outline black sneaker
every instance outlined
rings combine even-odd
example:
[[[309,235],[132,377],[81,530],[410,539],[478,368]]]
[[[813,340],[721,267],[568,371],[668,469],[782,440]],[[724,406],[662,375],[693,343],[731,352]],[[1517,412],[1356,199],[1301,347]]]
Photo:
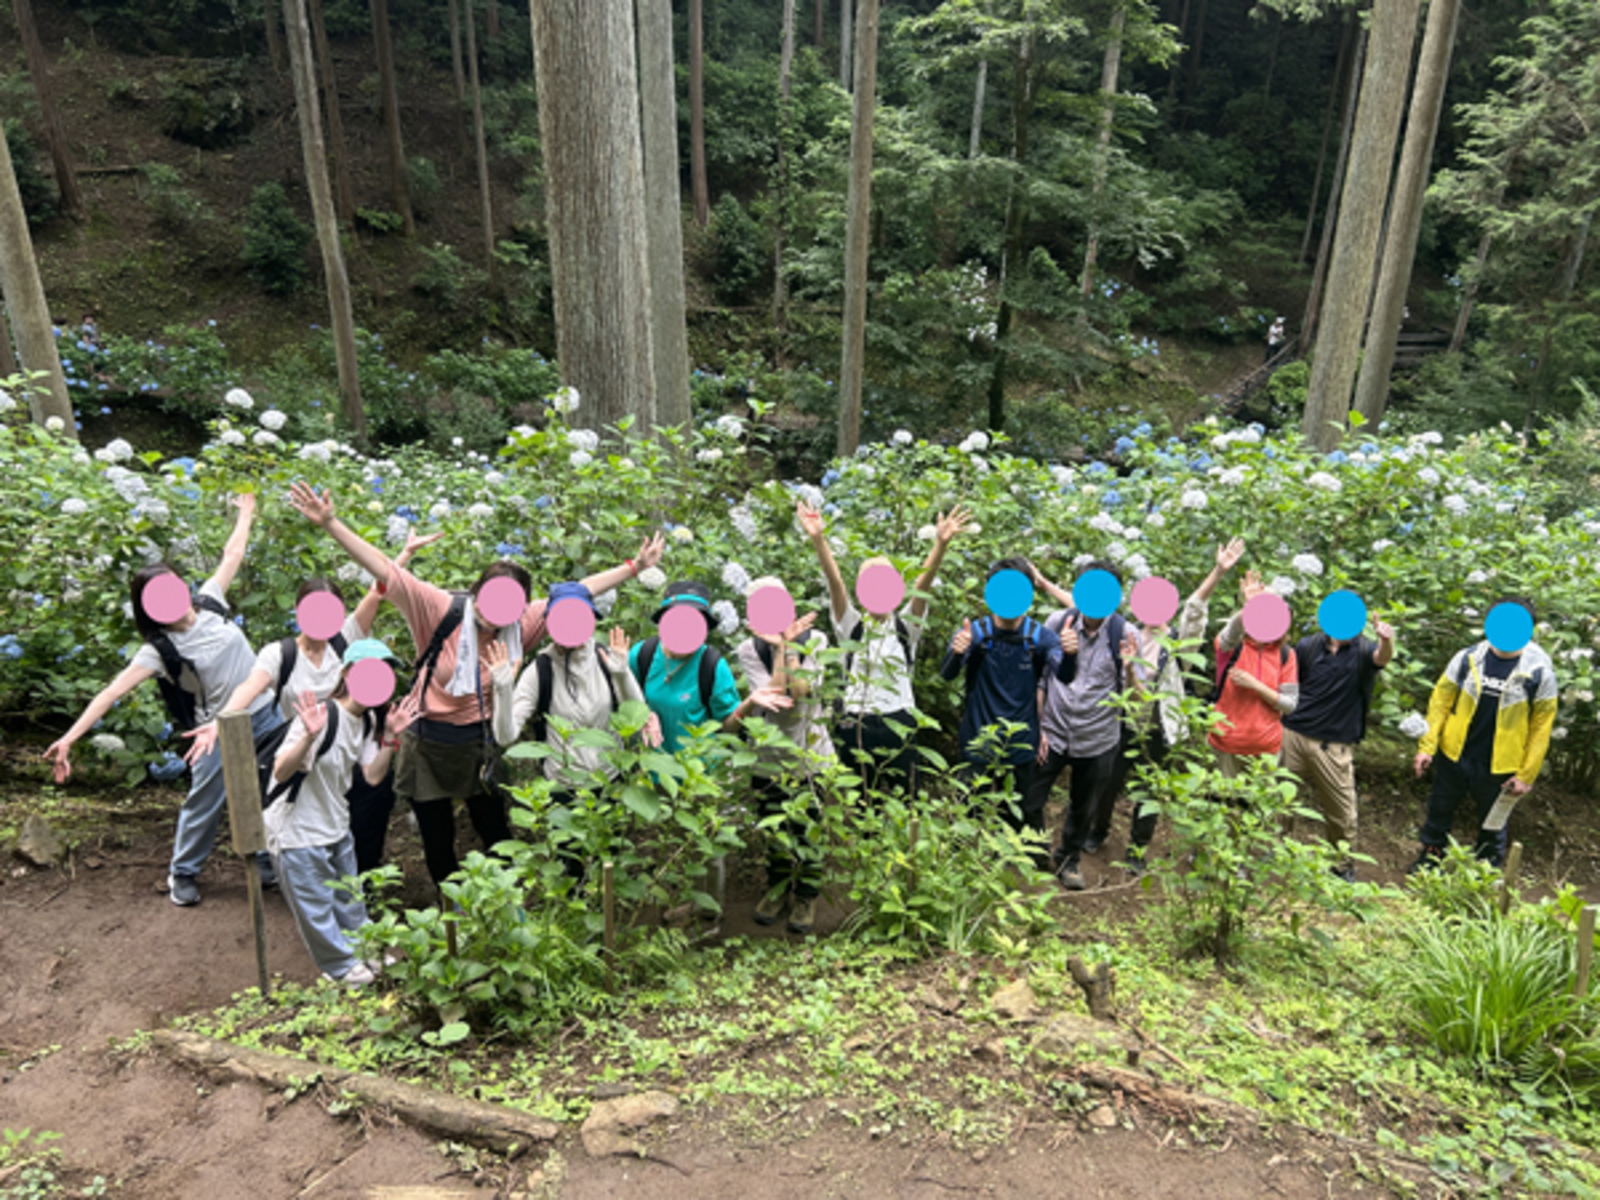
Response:
[[[1057,879],[1065,889],[1071,891],[1081,891],[1086,889],[1086,882],[1080,870],[1078,861],[1074,859],[1064,862],[1057,872]]]
[[[194,906],[200,903],[201,895],[196,878],[192,876],[169,874],[168,883],[169,898],[173,904],[182,907]]]
[[[1424,870],[1437,869],[1444,857],[1444,852],[1442,848],[1423,845],[1416,860],[1407,869],[1407,876],[1414,875]]]
[[[1085,839],[1083,846],[1083,853],[1093,854],[1099,851],[1105,842],[1103,837],[1092,835]]]
[[[1353,865],[1345,864],[1330,869],[1333,875],[1347,883],[1354,884],[1356,881],[1356,875]]]

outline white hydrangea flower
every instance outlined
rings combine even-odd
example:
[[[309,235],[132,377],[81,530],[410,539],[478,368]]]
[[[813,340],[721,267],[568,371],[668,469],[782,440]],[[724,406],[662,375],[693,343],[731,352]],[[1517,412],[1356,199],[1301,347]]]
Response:
[[[136,505],[150,494],[148,485],[142,477],[131,473],[127,473],[113,483],[114,489],[122,500],[129,505]]]
[[[721,460],[723,453],[719,448],[706,448],[697,451],[696,456],[698,462],[706,464],[713,464]]]
[[[516,439],[525,439],[530,438],[536,434],[537,430],[532,426],[525,424],[515,426],[508,436],[508,443]]]
[[[1314,472],[1307,477],[1307,485],[1334,493],[1342,492],[1342,483],[1333,475],[1324,471]]]
[[[481,502],[476,502],[468,507],[467,514],[476,520],[485,520],[493,516],[495,510],[491,505]]]
[[[1322,576],[1324,569],[1324,563],[1313,553],[1303,553],[1295,556],[1291,561],[1292,567],[1304,574],[1314,576]]]
[[[551,398],[551,405],[558,413],[570,414],[576,411],[580,406],[580,393],[575,387],[568,385],[558,390]]]
[[[17,408],[17,404],[14,398],[7,392],[3,389],[0,389],[0,414],[4,414],[12,412]]]
[[[1101,532],[1109,533],[1115,535],[1121,533],[1122,528],[1120,523],[1107,512],[1103,511],[1092,516],[1088,522],[1091,528]]]
[[[103,450],[106,460],[117,463],[122,463],[131,459],[134,455],[134,449],[129,442],[122,438],[118,438],[106,444]]]
[[[714,424],[715,429],[720,433],[731,438],[738,439],[742,438],[745,430],[744,421],[737,416],[726,414],[717,418]]]
[[[410,535],[410,524],[405,518],[398,515],[391,515],[387,520],[385,532],[385,538],[390,544],[403,545]]]
[[[255,405],[253,399],[247,391],[241,388],[231,388],[224,394],[224,403],[231,407],[237,408],[243,411],[251,411]]]
[[[1418,435],[1415,440],[1420,443],[1426,445],[1441,445],[1444,439],[1442,434],[1437,431],[1427,431]]]
[[[638,575],[638,581],[642,586],[657,592],[666,586],[667,580],[665,573],[659,568],[652,566],[641,570]]]
[[[61,506],[62,514],[69,516],[80,516],[86,514],[89,507],[86,501],[75,497],[64,500]]]
[[[1418,473],[1418,477],[1421,481],[1429,486],[1436,486],[1440,484],[1441,480],[1440,472],[1430,466],[1421,469]]]
[[[1268,590],[1285,599],[1291,597],[1297,589],[1297,584],[1287,576],[1279,575],[1268,584]]]
[[[224,446],[240,446],[245,444],[247,439],[241,431],[231,428],[220,431],[219,440]]]
[[[1552,729],[1551,734],[1552,739],[1557,740],[1563,740],[1569,735],[1569,728],[1561,725]]]
[[[164,500],[154,497],[143,498],[135,507],[133,515],[150,521],[154,524],[163,525],[169,520],[171,515],[170,508]]]
[[[1080,568],[1095,561],[1095,555],[1085,552],[1083,552],[1074,557],[1073,564],[1074,569]]]
[[[464,446],[464,439],[458,435],[451,438],[451,444],[453,448],[460,448]]]
[[[1149,515],[1147,519],[1147,523],[1150,527],[1158,529],[1164,528],[1166,521],[1165,516],[1159,512],[1154,512]]]
[[[714,602],[711,609],[712,616],[716,619],[717,629],[720,634],[725,637],[731,636],[739,630],[740,620],[737,610],[732,603],[724,599]]]
[[[358,564],[354,562],[346,562],[340,566],[336,573],[337,578],[342,582],[356,584],[364,589],[371,586],[374,577]]]
[[[694,539],[694,535],[692,530],[685,526],[680,525],[673,528],[671,532],[672,539],[680,543],[691,543]]]
[[[1120,562],[1127,558],[1129,551],[1125,543],[1116,539],[1107,544],[1106,557],[1115,562]]]
[[[100,733],[90,739],[92,746],[103,754],[112,754],[124,751],[126,747],[124,741],[116,735],[108,733]]]
[[[1420,738],[1428,732],[1429,726],[1427,719],[1418,712],[1413,711],[1405,716],[1399,723],[1398,730],[1402,736],[1409,738]]]
[[[914,442],[914,436],[909,430],[901,429],[894,432],[891,439],[893,444],[902,447],[911,446]]]
[[[1450,494],[1443,497],[1441,503],[1446,510],[1452,514],[1458,516],[1465,515],[1469,509],[1470,504],[1466,497],[1456,494]]]
[[[485,483],[492,485],[499,485],[505,483],[507,478],[502,472],[495,470],[485,472],[484,479]]]
[[[260,424],[266,429],[276,432],[283,428],[287,420],[286,414],[279,410],[269,409],[260,414],[259,419]]]
[[[330,463],[336,443],[328,441],[303,444],[298,451],[298,458],[307,461],[318,461],[324,463]]]
[[[1371,549],[1374,554],[1382,553],[1388,549],[1393,547],[1395,543],[1389,539],[1379,539],[1372,543]]]
[[[596,611],[602,618],[609,616],[613,610],[618,598],[617,588],[612,588],[593,597],[593,604]]]
[[[565,438],[569,445],[593,454],[598,449],[600,441],[599,434],[592,430],[584,429],[569,430]]]
[[[282,440],[275,434],[269,430],[261,429],[254,434],[251,440],[257,447],[270,447],[280,445]]]
[[[1224,432],[1214,436],[1211,440],[1211,444],[1213,448],[1219,451],[1225,450],[1230,444],[1233,439],[1229,433]]]
[[[64,420],[59,416],[52,415],[46,419],[46,427],[48,432],[55,434],[61,433],[64,429]]]
[[[1074,478],[1074,471],[1065,465],[1057,464],[1050,468],[1052,477],[1058,486],[1064,487],[1070,485]]]
[[[1123,564],[1126,571],[1131,577],[1137,580],[1146,578],[1152,573],[1148,561],[1143,554],[1135,553],[1126,558]]]
[[[1226,486],[1239,486],[1243,484],[1245,479],[1245,470],[1241,467],[1232,467],[1221,471],[1217,477],[1219,483]]]
[[[137,551],[144,560],[145,565],[153,565],[163,560],[164,554],[162,548],[149,538],[142,538],[136,548]]]
[[[744,567],[739,563],[730,561],[723,566],[720,577],[724,586],[743,596],[751,581],[751,577]]]
[[[990,436],[985,432],[980,430],[971,432],[960,447],[964,453],[981,453],[987,451],[990,445]]]
[[[1487,573],[1479,569],[1475,569],[1466,576],[1464,582],[1469,585],[1477,585],[1487,582],[1488,578]]]
[[[435,520],[441,519],[449,515],[451,511],[451,507],[449,503],[441,500],[432,505],[428,511],[429,517]]]
[[[1122,536],[1129,540],[1137,541],[1143,536],[1141,532],[1138,528],[1130,526],[1123,526],[1122,531]]]
[[[793,492],[808,507],[815,510],[819,510],[825,505],[825,498],[821,489],[814,484],[806,483],[801,483],[794,486]]]
[[[730,521],[739,535],[747,541],[753,541],[759,536],[759,530],[755,518],[747,507],[740,505],[730,510]]]
[[[1200,510],[1206,508],[1209,502],[1208,495],[1201,489],[1190,489],[1183,492],[1180,498],[1180,505],[1184,508],[1190,510]]]
[[[588,451],[581,449],[575,449],[569,455],[569,465],[575,469],[581,469],[591,464],[594,460],[593,455]]]

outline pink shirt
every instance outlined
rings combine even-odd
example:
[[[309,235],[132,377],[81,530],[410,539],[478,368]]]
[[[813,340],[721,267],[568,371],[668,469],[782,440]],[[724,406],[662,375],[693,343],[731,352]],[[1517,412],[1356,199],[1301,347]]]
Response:
[[[445,640],[423,701],[422,717],[447,724],[466,725],[491,717],[493,694],[491,674],[486,666],[482,672],[482,711],[474,695],[452,696],[445,690],[456,669],[461,634],[458,629]],[[450,592],[418,579],[404,568],[392,566],[386,596],[406,618],[418,656],[427,648],[435,629],[447,613],[452,597]],[[534,648],[544,636],[546,599],[531,601],[520,620],[524,657],[531,657]]]

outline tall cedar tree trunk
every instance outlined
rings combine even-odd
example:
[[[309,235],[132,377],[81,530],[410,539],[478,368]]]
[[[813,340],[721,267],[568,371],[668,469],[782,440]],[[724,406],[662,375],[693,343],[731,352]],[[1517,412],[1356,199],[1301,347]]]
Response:
[[[84,208],[58,107],[54,102],[45,53],[39,38],[30,0],[13,0],[14,13],[45,130],[46,140],[53,165],[62,210],[74,219],[83,219]]]
[[[1328,451],[1339,442],[1350,410],[1351,395],[1370,297],[1378,242],[1393,169],[1395,146],[1405,103],[1420,0],[1374,0],[1368,60],[1363,75],[1348,168],[1342,192],[1338,223],[1302,425],[1303,436],[1320,450]]]
[[[307,0],[309,16],[324,93],[331,161],[334,169],[334,189],[336,208],[340,221],[348,224],[354,220],[356,204],[347,148],[344,136],[337,80],[323,18],[321,0]]]
[[[650,318],[651,304],[642,142],[632,0],[532,0],[531,9],[541,139],[546,169],[546,205],[559,362],[563,381],[579,389],[598,429],[632,416],[646,429],[656,422]]]
[[[409,169],[404,150],[397,89],[396,76],[387,0],[370,0],[369,6],[379,73],[388,155],[390,161],[392,202],[403,223],[404,235],[409,238],[415,237],[415,221],[409,193]]]
[[[459,0],[448,0],[447,9],[453,78],[458,102],[465,103],[467,96],[467,91],[460,30]]]
[[[18,355],[24,370],[45,372],[47,378],[26,389],[32,419],[41,426],[52,416],[62,418],[62,436],[77,441],[72,408],[59,358],[51,319],[36,263],[27,222],[6,139],[0,135],[0,293],[16,334]],[[4,335],[4,321],[0,319],[0,335]]]
[[[1029,152],[1029,126],[1037,83],[1033,71],[1034,47],[1030,36],[1018,49],[1014,71],[1012,116],[1013,124],[1012,160],[1014,164],[1013,179],[1009,184],[999,283],[1000,299],[996,323],[994,363],[988,390],[989,429],[1000,432],[1005,427],[1005,395],[1008,339],[1013,319],[1013,307],[1009,299],[1009,275],[1022,258],[1025,215],[1023,200],[1018,197],[1015,176],[1024,168]]]
[[[841,86],[848,92],[852,89],[852,33],[855,25],[851,0],[840,0],[840,55],[839,66]]]
[[[656,387],[655,424],[682,428],[691,420],[690,367],[687,340],[681,190],[680,186],[671,0],[636,0],[642,137],[651,302],[651,343]]]
[[[775,188],[773,322],[778,340],[778,358],[783,359],[783,342],[786,325],[786,289],[784,273],[784,259],[788,193],[788,164],[787,145],[791,132],[792,67],[795,47],[795,0],[783,0],[782,38],[780,57],[780,111]]]
[[[1195,21],[1194,40],[1188,63],[1184,95],[1186,109],[1182,124],[1187,125],[1187,109],[1193,106],[1198,91],[1200,66],[1203,52],[1208,6],[1208,0],[1199,0]]]
[[[854,94],[847,201],[842,356],[837,450],[840,456],[853,455],[860,441],[871,220],[871,181],[874,139],[877,51],[879,28],[879,0],[859,0],[856,17]]]
[[[689,0],[688,18],[689,50],[690,152],[691,195],[695,222],[703,230],[709,227],[709,197],[705,153],[703,0]]]
[[[278,23],[278,12],[270,0],[263,2],[263,23],[268,50],[269,59],[275,72],[281,75],[287,66],[284,42]]]
[[[969,141],[969,159],[975,159],[980,151],[985,106],[988,63],[986,58],[980,60],[975,84],[971,126]]]
[[[495,39],[499,37],[501,29],[497,0],[488,0],[485,6],[486,24],[486,39]]]
[[[1378,283],[1356,387],[1355,407],[1374,427],[1384,414],[1396,349],[1396,333],[1402,322],[1422,219],[1424,201],[1459,15],[1460,0],[1430,0],[1386,233],[1383,244]]]
[[[824,37],[824,20],[826,0],[815,0],[814,15],[814,47],[820,51],[823,45]]]
[[[474,13],[472,0],[465,0],[463,11],[466,34],[466,52],[472,109],[473,123],[486,268],[492,275],[495,271],[494,244],[494,221],[481,98]]]
[[[1305,228],[1296,261],[1302,263],[1306,260],[1315,226],[1315,219],[1327,157],[1330,138],[1339,109],[1339,99],[1351,48],[1355,37],[1355,23],[1352,13],[1347,12],[1343,32],[1340,37],[1333,78],[1330,85],[1317,161]]]
[[[10,328],[5,315],[3,303],[0,303],[0,378],[8,378],[18,374],[20,369],[12,345]]]
[[[1110,147],[1113,129],[1123,33],[1126,17],[1126,4],[1118,6],[1111,18],[1108,39],[1104,54],[1101,90],[1104,99],[1092,190],[1097,204],[1103,192],[1108,171]],[[1086,298],[1092,295],[1098,251],[1098,233],[1091,225],[1086,251],[1080,293]]]
[[[327,288],[342,409],[357,445],[365,445],[366,426],[358,373],[351,296],[327,170],[316,81],[314,76],[312,39],[303,0],[284,0],[284,20],[307,180]]]
[[[1341,124],[1341,137],[1322,225],[1317,256],[1301,324],[1299,339],[1302,348],[1311,345],[1317,328],[1342,192],[1347,172],[1356,110],[1369,35],[1365,28],[1359,31],[1347,86],[1345,109]]]

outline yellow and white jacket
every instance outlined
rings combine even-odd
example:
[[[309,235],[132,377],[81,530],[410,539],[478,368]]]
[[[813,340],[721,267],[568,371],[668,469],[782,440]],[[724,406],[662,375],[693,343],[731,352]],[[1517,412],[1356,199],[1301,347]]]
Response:
[[[1495,774],[1513,773],[1526,784],[1535,782],[1547,752],[1558,707],[1558,686],[1552,661],[1543,649],[1531,642],[1522,650],[1518,663],[1500,695],[1490,769]],[[1456,653],[1434,687],[1428,709],[1429,731],[1420,739],[1419,752],[1430,755],[1439,752],[1458,762],[1482,692],[1483,664],[1491,649],[1485,641]]]

